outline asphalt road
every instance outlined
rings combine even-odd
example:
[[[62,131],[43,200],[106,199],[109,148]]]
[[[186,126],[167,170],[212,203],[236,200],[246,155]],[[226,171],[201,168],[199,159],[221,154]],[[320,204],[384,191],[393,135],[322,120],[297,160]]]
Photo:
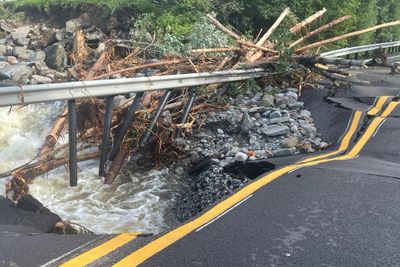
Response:
[[[192,220],[168,232],[155,237],[141,237],[126,234],[115,236],[60,236],[41,234],[29,234],[29,228],[23,233],[0,226],[0,266],[85,266],[171,266],[400,266],[400,260],[400,193],[400,107],[391,97],[375,98],[382,95],[382,87],[389,97],[400,93],[400,78],[383,73],[379,68],[372,74],[374,86],[343,89],[336,97],[325,102],[326,91],[310,91],[303,96],[307,108],[312,111],[317,126],[334,144],[330,150],[307,157],[292,157],[273,160],[276,169],[254,180],[243,188]]]

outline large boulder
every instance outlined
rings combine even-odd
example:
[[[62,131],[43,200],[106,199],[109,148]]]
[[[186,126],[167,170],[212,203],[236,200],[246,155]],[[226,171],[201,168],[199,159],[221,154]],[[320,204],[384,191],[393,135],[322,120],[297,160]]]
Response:
[[[83,19],[79,18],[75,18],[77,19],[73,19],[66,22],[66,29],[65,27],[66,32],[71,33],[73,33],[77,31],[86,27],[87,27],[87,24]]]
[[[13,56],[17,57],[22,60],[29,60],[31,56],[33,53],[33,51],[29,50],[25,47],[21,47],[17,46],[13,48]]]
[[[283,125],[272,125],[274,126],[270,126],[262,128],[261,130],[264,135],[268,137],[272,137],[279,136],[289,133],[289,131],[290,131],[288,127]]]
[[[3,56],[7,54],[7,46],[4,44],[0,44],[0,57],[2,55]]]
[[[67,65],[67,53],[62,45],[56,44],[49,46],[45,51],[46,57],[45,61],[48,67],[52,68],[53,69],[60,70],[64,69]]]
[[[0,29],[1,29],[6,32],[9,33],[11,33],[13,31],[13,27],[9,24],[4,21],[0,21]]]
[[[31,28],[29,26],[25,26],[16,29],[11,33],[11,37],[16,45],[25,46],[27,46],[29,43],[29,38],[27,38],[30,32],[31,32]]]
[[[31,84],[44,84],[51,83],[54,81],[51,78],[43,76],[37,75],[32,75],[31,82]]]
[[[400,74],[400,61],[397,61],[393,63],[391,67],[391,73],[394,74]]]
[[[8,77],[15,82],[21,84],[25,83],[27,79],[31,77],[33,70],[28,66],[24,64],[16,64],[14,65],[9,65],[1,69],[0,70],[0,74],[1,74]]]

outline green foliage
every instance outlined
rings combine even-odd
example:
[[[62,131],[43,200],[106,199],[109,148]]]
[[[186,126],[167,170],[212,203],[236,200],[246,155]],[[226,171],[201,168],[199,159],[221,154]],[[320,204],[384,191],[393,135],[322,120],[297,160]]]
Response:
[[[377,23],[383,23],[391,21],[400,19],[400,4],[398,0],[377,0],[377,7],[376,11],[377,17]],[[376,31],[375,37],[379,42],[394,41],[400,39],[400,29],[399,26],[380,30]]]
[[[197,48],[210,47],[220,45],[214,35],[208,38],[210,33],[203,20],[205,14],[213,12],[224,25],[230,25],[249,38],[254,38],[262,28],[265,31],[276,19],[286,6],[291,9],[291,15],[286,18],[281,26],[276,31],[270,39],[286,43],[297,39],[300,35],[305,33],[344,15],[352,15],[351,19],[309,40],[310,43],[360,29],[366,28],[378,23],[382,23],[400,19],[400,0],[394,0],[289,0],[154,0],[16,0],[14,6],[33,5],[45,9],[51,5],[77,6],[83,4],[94,4],[102,6],[112,11],[128,7],[140,14],[147,20],[137,23],[147,24],[136,26],[144,31],[157,33],[157,37],[165,41],[164,53],[180,54],[185,53],[191,48]],[[400,27],[394,27],[340,41],[322,48],[322,50],[381,41],[400,40]],[[320,20],[298,34],[292,34],[287,31],[289,27],[313,14],[324,7],[329,11]],[[207,30],[207,34],[202,36],[200,30]]]
[[[223,94],[229,96],[236,98],[238,95],[247,96],[253,96],[256,92],[260,92],[263,90],[262,89],[254,79],[250,79],[240,82],[229,83],[224,87],[224,91]]]
[[[170,33],[167,33],[162,36],[162,41],[157,45],[162,55],[190,55],[192,49],[215,47],[222,47],[228,45],[228,38],[220,33],[216,28],[203,18],[200,18],[198,22],[194,23],[191,28],[191,32],[184,35],[174,35]]]

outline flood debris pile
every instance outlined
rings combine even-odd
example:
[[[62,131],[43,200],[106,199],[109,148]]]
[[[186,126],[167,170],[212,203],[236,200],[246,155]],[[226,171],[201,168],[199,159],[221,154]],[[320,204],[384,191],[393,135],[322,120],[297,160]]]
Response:
[[[164,75],[261,67],[271,74],[250,84],[246,82],[229,85],[212,85],[199,88],[185,88],[163,92],[142,93],[115,97],[111,100],[114,106],[111,125],[110,150],[105,176],[105,183],[112,183],[124,163],[130,159],[137,161],[139,166],[172,166],[184,168],[193,176],[183,190],[183,209],[196,212],[181,212],[181,218],[187,218],[244,184],[248,178],[230,176],[223,168],[235,161],[242,162],[312,152],[327,148],[328,144],[319,137],[310,113],[299,99],[304,88],[313,87],[321,75],[336,83],[367,83],[331,66],[364,66],[364,62],[332,58],[322,58],[318,54],[321,47],[340,40],[382,28],[400,25],[400,20],[324,40],[312,42],[320,34],[350,18],[346,15],[325,25],[313,27],[328,10],[324,9],[284,30],[289,38],[273,38],[274,33],[291,12],[286,8],[272,26],[254,40],[250,40],[231,28],[225,26],[209,13],[206,17],[223,36],[231,38],[231,46],[199,48],[193,49],[190,56],[163,55],[153,48],[158,41],[155,35],[150,35],[147,43],[136,43],[134,38],[126,39],[127,33],[119,35],[114,32],[109,36],[87,21],[87,15],[68,21],[64,29],[56,29],[44,24],[19,27],[7,21],[0,21],[0,78],[2,82],[14,82],[22,88],[26,84],[43,84],[62,81],[111,79],[129,77],[160,76]],[[36,158],[26,165],[0,175],[0,177],[12,177],[6,191],[15,201],[29,193],[28,185],[37,176],[68,163],[67,154],[67,145],[58,145],[58,139],[67,129],[67,112],[65,109],[54,123],[54,127]],[[100,157],[99,148],[101,141],[107,99],[93,98],[77,101],[79,140],[79,161]],[[188,109],[188,116],[182,116],[185,105]]]

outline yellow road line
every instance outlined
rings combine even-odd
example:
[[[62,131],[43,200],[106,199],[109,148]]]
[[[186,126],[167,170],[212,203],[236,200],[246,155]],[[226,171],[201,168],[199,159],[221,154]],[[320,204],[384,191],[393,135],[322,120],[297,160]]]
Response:
[[[389,98],[389,96],[382,96],[380,97],[379,97],[375,105],[372,109],[368,111],[367,115],[375,116],[382,108],[383,106]]]
[[[365,145],[388,115],[396,108],[399,103],[397,102],[392,102],[381,116],[373,120],[367,130],[354,147],[349,153],[341,157],[326,159],[295,165],[291,165],[277,170],[261,178],[250,184],[218,204],[197,218],[171,231],[132,253],[117,263],[112,267],[126,267],[137,266],[156,254],[208,222],[215,218],[259,189],[273,181],[282,175],[304,166],[313,166],[322,163],[334,161],[351,159],[357,156],[357,155]]]
[[[362,116],[362,112],[360,111],[356,111],[354,115],[350,126],[349,129],[343,138],[339,147],[337,150],[329,153],[313,157],[308,158],[299,162],[299,164],[310,162],[312,161],[330,157],[330,156],[334,156],[339,154],[345,151],[348,147],[352,138],[356,132],[360,121]]]
[[[59,266],[62,267],[82,267],[87,265],[115,250],[120,247],[133,240],[137,237],[138,233],[125,233],[119,235],[112,239],[76,257]]]
[[[338,155],[346,151],[349,146],[351,140],[356,132],[359,123],[362,115],[362,111],[356,111],[354,115],[349,129],[346,134],[343,138],[339,147],[339,149],[330,153],[325,154],[318,156],[308,158],[299,162],[300,164],[322,159]],[[390,97],[391,96],[382,96],[378,97],[374,105],[367,114],[370,115],[376,115],[383,107],[386,102]]]

